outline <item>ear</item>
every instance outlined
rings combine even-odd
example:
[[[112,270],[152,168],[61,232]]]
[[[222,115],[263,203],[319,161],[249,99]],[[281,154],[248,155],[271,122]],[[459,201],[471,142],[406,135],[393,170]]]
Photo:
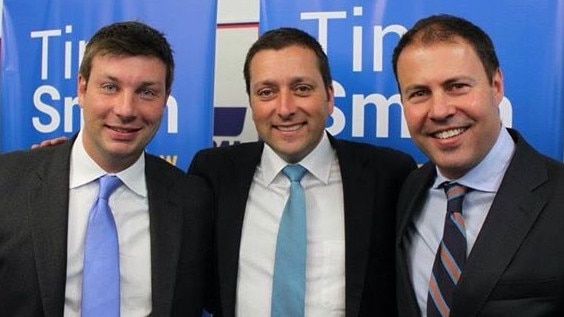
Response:
[[[329,115],[333,113],[334,109],[334,88],[332,84],[331,84],[327,87],[326,91],[327,90],[327,112]]]
[[[86,92],[87,86],[87,82],[85,78],[80,74],[79,73],[77,80],[77,88],[78,102],[80,107],[83,107],[83,99]]]
[[[492,87],[496,104],[500,103],[504,96],[504,89],[503,76],[500,68],[498,68],[494,73],[492,79]]]

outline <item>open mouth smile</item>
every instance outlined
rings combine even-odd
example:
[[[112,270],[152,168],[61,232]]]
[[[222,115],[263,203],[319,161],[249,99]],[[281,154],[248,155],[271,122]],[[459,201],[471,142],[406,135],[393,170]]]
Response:
[[[276,126],[277,129],[283,132],[291,132],[299,130],[305,124],[301,123],[300,124],[296,124],[288,126],[282,126],[280,125]]]
[[[446,139],[454,137],[459,135],[463,133],[468,129],[466,128],[454,128],[456,129],[452,129],[438,132],[432,134],[433,137],[439,139]]]

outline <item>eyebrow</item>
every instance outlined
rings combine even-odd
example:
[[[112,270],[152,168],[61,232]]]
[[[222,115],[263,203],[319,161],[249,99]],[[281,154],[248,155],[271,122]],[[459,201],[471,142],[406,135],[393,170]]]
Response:
[[[292,85],[305,82],[315,82],[314,78],[303,76],[295,76],[290,79],[289,84]],[[279,85],[279,81],[271,79],[266,79],[252,83],[252,87],[255,88],[258,86],[263,86],[261,85],[270,86],[274,86]]]
[[[304,76],[298,76],[300,77],[295,77],[289,82],[293,85],[294,84],[306,82],[314,83],[316,81],[313,78]]]
[[[477,81],[472,77],[468,76],[454,76],[456,77],[449,78],[439,84],[443,87],[450,85],[457,82],[464,81],[468,81],[473,83]],[[408,86],[402,91],[407,92],[415,90],[428,89],[429,85],[421,84],[415,84]]]
[[[144,80],[139,83],[138,87],[158,86],[160,85],[160,82],[157,80]],[[112,81],[117,83],[121,83],[123,81],[118,78],[114,76],[110,75],[104,75],[100,77],[103,79],[108,79]]]
[[[456,82],[463,81],[468,81],[473,82],[477,81],[472,77],[468,76],[455,76],[457,77],[450,78],[446,80],[442,83],[443,86],[452,84]]]
[[[428,85],[417,84],[408,86],[404,89],[403,88],[403,93],[407,93],[411,91],[417,90],[428,89]]]

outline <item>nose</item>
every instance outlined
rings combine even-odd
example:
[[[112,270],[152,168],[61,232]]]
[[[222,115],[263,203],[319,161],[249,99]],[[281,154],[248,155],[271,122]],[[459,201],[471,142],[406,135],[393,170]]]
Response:
[[[443,93],[435,93],[433,95],[430,107],[429,114],[430,119],[437,121],[445,120],[453,116],[456,111],[455,106],[451,103],[451,99],[447,94]]]
[[[283,118],[288,118],[294,114],[296,110],[295,101],[295,97],[291,91],[287,90],[282,90],[281,92],[280,90],[279,101],[277,107],[277,111],[279,116]]]
[[[117,98],[116,103],[113,108],[114,113],[124,121],[128,121],[136,116],[136,94],[128,91],[123,91],[119,98]]]

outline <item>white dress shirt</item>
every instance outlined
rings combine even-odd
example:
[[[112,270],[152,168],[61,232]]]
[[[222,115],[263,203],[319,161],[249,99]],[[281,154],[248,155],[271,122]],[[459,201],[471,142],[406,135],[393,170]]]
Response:
[[[130,317],[148,316],[152,311],[151,290],[151,261],[148,199],[145,178],[145,163],[143,154],[135,163],[125,170],[116,174],[124,183],[110,196],[109,203],[118,229],[120,261],[121,306],[120,311],[123,317]],[[84,248],[85,236],[89,213],[98,192],[99,187],[96,180],[107,173],[90,158],[83,147],[81,131],[73,146],[71,154],[70,175],[67,256],[67,265],[64,316],[69,317],[80,316]]]
[[[421,212],[413,220],[413,225],[404,240],[408,251],[407,255],[412,284],[414,288],[417,300],[423,317],[426,317],[426,311],[429,281],[436,253],[442,238],[447,205],[447,200],[443,189],[438,187],[445,181],[455,181],[472,189],[465,195],[462,206],[467,242],[467,255],[470,253],[488,213],[512,156],[516,145],[505,128],[501,128],[500,134],[496,142],[484,159],[464,176],[456,180],[446,179],[437,168],[437,177],[429,191]]]
[[[309,317],[338,317],[345,316],[345,244],[343,195],[341,175],[337,157],[325,133],[322,140],[312,152],[299,163],[308,170],[300,184],[304,187],[306,200],[307,234],[306,283],[305,300],[305,315]],[[242,231],[237,288],[236,315],[240,317],[255,316],[270,316],[271,306],[272,280],[274,265],[276,242],[279,224],[285,203],[289,195],[290,180],[280,172],[287,164],[269,146],[265,145],[260,163],[257,167],[249,193]]]

